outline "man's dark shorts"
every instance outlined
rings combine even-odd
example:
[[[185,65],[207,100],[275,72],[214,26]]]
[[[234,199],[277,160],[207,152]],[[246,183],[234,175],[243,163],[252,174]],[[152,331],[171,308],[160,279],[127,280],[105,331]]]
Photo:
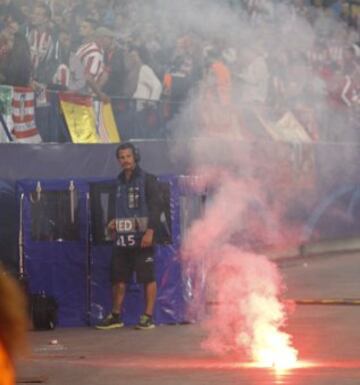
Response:
[[[113,283],[123,282],[128,283],[133,281],[133,273],[136,272],[136,283],[147,283],[155,281],[154,254],[154,247],[146,248],[131,248],[113,247],[111,266],[111,282]]]

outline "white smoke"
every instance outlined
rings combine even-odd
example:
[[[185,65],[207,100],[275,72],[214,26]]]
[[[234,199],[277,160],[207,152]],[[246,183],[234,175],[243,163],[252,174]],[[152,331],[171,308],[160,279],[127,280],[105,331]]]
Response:
[[[186,162],[190,174],[203,176],[211,195],[205,213],[189,230],[183,244],[183,253],[185,262],[198,266],[195,273],[195,281],[205,277],[206,285],[193,293],[193,306],[198,309],[203,301],[207,302],[210,309],[205,324],[208,336],[203,345],[214,351],[223,353],[231,351],[243,352],[254,360],[271,364],[283,360],[293,363],[296,358],[296,350],[291,347],[291,337],[283,332],[287,314],[280,298],[285,288],[276,266],[266,256],[255,253],[253,241],[258,245],[291,244],[296,229],[292,229],[283,222],[284,207],[294,195],[288,176],[283,176],[283,163],[289,163],[289,146],[292,157],[304,158],[311,139],[330,141],[353,135],[345,116],[339,112],[335,116],[329,103],[325,81],[312,70],[311,61],[316,59],[325,35],[339,52],[346,50],[355,39],[345,25],[321,11],[292,5],[287,1],[247,0],[237,7],[229,7],[225,1],[185,0],[180,2],[157,0],[141,9],[146,20],[156,20],[156,36],[171,46],[178,36],[189,35],[195,47],[193,54],[201,68],[206,60],[206,53],[216,49],[231,72],[231,103],[207,103],[208,90],[215,92],[214,79],[205,75],[194,87],[187,100],[169,125],[174,145],[173,154],[176,161]],[[137,14],[140,31],[141,25],[142,16]],[[285,143],[273,145],[276,139]],[[293,150],[292,146],[301,148],[298,152]]]
[[[284,4],[272,5],[250,19],[245,11],[234,12],[217,4],[209,2],[195,2],[202,5],[201,10],[186,6],[180,12],[182,24],[202,37],[203,44],[221,44],[224,51],[236,52],[228,63],[235,78],[241,79],[247,68],[251,71],[256,59],[260,58],[267,66],[263,82],[280,78],[286,71],[285,92],[286,98],[273,101],[270,111],[258,100],[246,99],[244,83],[233,80],[233,95],[235,103],[227,109],[220,105],[204,106],[202,89],[205,78],[194,91],[171,125],[175,140],[174,155],[178,160],[186,158],[190,173],[203,176],[211,193],[212,198],[202,218],[195,222],[188,232],[183,245],[184,260],[201,267],[194,276],[200,281],[205,275],[205,288],[199,285],[200,292],[194,291],[193,306],[198,309],[205,300],[208,312],[204,325],[208,334],[203,346],[217,353],[238,352],[256,361],[271,365],[283,361],[293,364],[298,353],[291,346],[291,337],[282,330],[286,326],[287,310],[280,300],[285,288],[276,266],[265,256],[249,251],[247,241],[253,236],[264,243],[285,243],[290,240],[293,232],[282,223],[282,199],[292,194],[279,186],[278,163],[282,155],[271,151],[272,145],[255,145],[244,138],[241,130],[247,125],[247,129],[256,131],[259,115],[262,120],[274,122],[286,112],[310,103],[319,120],[328,112],[325,86],[322,80],[313,73],[307,61],[313,51],[317,31],[295,8]],[[314,23],[316,28],[334,26],[340,31],[343,27],[329,17],[325,22]],[[211,116],[210,129],[198,115],[207,114]],[[259,215],[256,208],[259,204],[265,209],[265,216]],[[269,87],[270,101],[273,90]]]

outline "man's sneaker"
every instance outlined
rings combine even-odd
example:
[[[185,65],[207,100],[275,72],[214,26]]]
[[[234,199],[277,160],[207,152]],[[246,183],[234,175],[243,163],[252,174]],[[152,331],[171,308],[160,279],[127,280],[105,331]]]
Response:
[[[136,326],[135,328],[138,329],[151,329],[155,328],[155,324],[153,322],[152,317],[149,316],[145,314],[143,315],[141,315],[139,322]]]
[[[111,312],[102,322],[95,326],[96,329],[105,330],[113,329],[117,328],[121,328],[124,326],[124,322],[118,317],[114,316]]]

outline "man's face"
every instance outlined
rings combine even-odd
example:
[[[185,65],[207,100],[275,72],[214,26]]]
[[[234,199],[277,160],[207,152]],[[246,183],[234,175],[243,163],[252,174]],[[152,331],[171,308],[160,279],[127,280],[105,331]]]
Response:
[[[91,24],[86,21],[83,21],[80,25],[80,36],[85,37],[91,36],[94,32],[94,30]]]
[[[46,14],[46,11],[41,7],[35,7],[35,8],[31,16],[31,21],[34,26],[39,26],[44,24],[48,22]]]
[[[131,171],[135,169],[136,163],[133,152],[131,148],[126,148],[119,151],[118,152],[118,160],[123,171]]]
[[[125,52],[124,59],[124,63],[125,67],[127,70],[131,70],[134,66],[141,61],[139,56],[136,50],[128,50]]]
[[[4,30],[10,34],[11,35],[12,35],[16,34],[19,30],[19,25],[16,21],[12,21],[11,18],[7,21],[7,22]]]
[[[59,34],[59,41],[63,47],[69,48],[71,45],[71,38],[69,33],[64,31],[61,31]]]
[[[111,37],[105,36],[104,38],[103,36],[102,43],[102,47],[105,51],[110,49],[113,44],[113,38]]]

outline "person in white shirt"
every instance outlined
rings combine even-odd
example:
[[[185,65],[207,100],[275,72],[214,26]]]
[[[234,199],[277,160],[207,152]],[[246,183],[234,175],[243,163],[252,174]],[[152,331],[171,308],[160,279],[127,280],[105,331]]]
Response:
[[[132,94],[132,98],[139,100],[137,104],[137,111],[144,109],[144,101],[156,102],[160,100],[162,89],[162,85],[159,79],[151,67],[147,64],[146,49],[143,47],[134,45],[130,45],[125,56],[125,67],[127,72],[132,74],[131,78],[133,79],[133,88],[135,85],[135,90]]]

